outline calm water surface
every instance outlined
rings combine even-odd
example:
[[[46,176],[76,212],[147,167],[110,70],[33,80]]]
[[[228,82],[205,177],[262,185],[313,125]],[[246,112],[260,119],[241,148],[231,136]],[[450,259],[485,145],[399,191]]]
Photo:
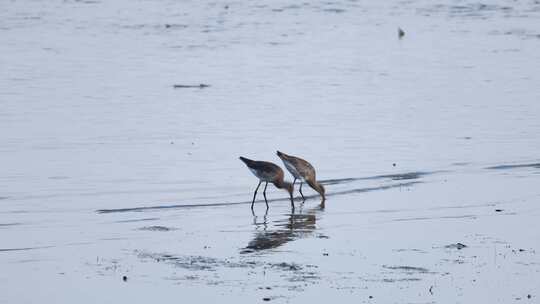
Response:
[[[60,302],[176,301],[180,298],[213,301],[218,297],[248,303],[268,298],[272,301],[319,301],[323,299],[393,303],[502,302],[538,297],[534,290],[540,269],[538,224],[540,127],[540,3],[533,1],[316,1],[297,3],[289,1],[153,1],[1,1],[0,17],[0,265],[1,303],[31,303],[47,298]],[[330,193],[326,208],[320,208],[315,195],[292,213],[283,192],[270,188],[271,208],[266,214],[262,202],[251,215],[248,204],[257,182],[237,156],[278,162],[276,149],[310,160]],[[208,84],[205,88],[174,88],[174,86]],[[406,31],[404,39],[397,38],[398,26]],[[453,248],[460,241],[468,248]]]

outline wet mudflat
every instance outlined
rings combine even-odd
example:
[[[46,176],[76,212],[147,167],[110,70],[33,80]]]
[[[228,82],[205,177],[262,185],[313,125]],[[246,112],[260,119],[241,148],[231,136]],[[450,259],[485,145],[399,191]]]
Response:
[[[388,2],[324,1],[298,4],[286,1],[241,2],[63,1],[38,2],[20,1],[6,3],[0,11],[0,266],[0,303],[76,303],[221,302],[252,303],[256,302],[469,303],[538,302],[540,275],[540,118],[540,40],[539,36],[540,4],[535,1],[495,1],[488,4],[472,1],[392,1]],[[323,208],[316,193],[304,186],[307,201],[292,210],[285,192],[269,187],[270,210],[258,199],[253,214],[249,207],[257,181],[239,160],[238,155],[280,163],[274,152],[278,149],[310,160],[329,195]],[[406,33],[400,40],[396,29],[399,25]]]
[[[44,213],[21,225],[3,226],[3,235],[26,235],[30,238],[8,240],[10,244],[42,244],[36,247],[1,248],[5,282],[12,287],[3,294],[24,302],[32,302],[36,295],[23,292],[30,285],[44,296],[53,296],[56,288],[65,288],[60,300],[107,301],[129,300],[137,302],[155,299],[172,302],[177,298],[192,298],[210,301],[222,298],[246,303],[267,300],[285,302],[295,300],[316,301],[333,299],[391,303],[466,301],[513,301],[519,298],[535,297],[540,270],[539,233],[535,227],[540,212],[538,183],[540,175],[538,169],[520,167],[498,170],[460,166],[452,170],[414,178],[415,183],[391,179],[375,179],[379,187],[364,185],[368,179],[327,185],[329,197],[324,209],[314,197],[302,203],[298,200],[293,213],[286,198],[272,202],[269,211],[260,200],[252,215],[248,202],[226,204],[132,210],[104,213],[94,210]],[[17,213],[3,212],[3,217],[28,218]],[[48,225],[42,218],[57,219]]]

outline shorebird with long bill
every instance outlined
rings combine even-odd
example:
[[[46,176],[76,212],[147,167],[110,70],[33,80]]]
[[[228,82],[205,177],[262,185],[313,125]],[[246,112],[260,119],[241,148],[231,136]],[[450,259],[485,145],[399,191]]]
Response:
[[[256,161],[248,159],[243,157],[239,157],[240,160],[243,161],[253,174],[259,179],[259,183],[254,193],[253,200],[251,205],[251,209],[253,209],[258,189],[263,182],[265,182],[265,186],[263,192],[263,194],[267,208],[269,208],[267,199],[266,194],[266,190],[269,183],[273,183],[277,188],[286,190],[289,194],[291,202],[291,206],[294,210],[293,193],[294,185],[284,180],[284,173],[282,169],[277,165],[273,163],[269,162],[261,161]]]
[[[316,174],[315,170],[311,164],[305,160],[301,158],[293,156],[277,151],[277,154],[283,162],[288,171],[294,176],[293,187],[297,179],[301,180],[299,190],[303,200],[306,200],[302,192],[302,187],[304,181],[312,188],[321,195],[322,200],[321,203],[324,204],[325,200],[325,188],[316,179]]]

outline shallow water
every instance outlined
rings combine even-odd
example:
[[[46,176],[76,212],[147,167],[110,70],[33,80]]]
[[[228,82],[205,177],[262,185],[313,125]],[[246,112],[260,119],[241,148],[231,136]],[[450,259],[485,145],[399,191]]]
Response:
[[[0,303],[31,303],[48,298],[60,302],[175,302],[179,299],[240,301],[317,302],[332,300],[390,303],[507,302],[519,299],[536,301],[540,269],[538,219],[540,144],[540,51],[540,4],[535,1],[492,1],[488,4],[471,1],[326,1],[312,2],[266,1],[254,3],[215,1],[141,1],[32,1],[2,2],[0,13],[0,236]],[[269,186],[269,211],[259,199],[252,215],[249,205],[257,182],[237,156],[277,162],[277,150],[308,158],[329,193],[325,208],[319,207],[316,193],[304,188],[309,199],[292,211],[285,193]],[[397,38],[397,26],[405,30],[403,39]]]

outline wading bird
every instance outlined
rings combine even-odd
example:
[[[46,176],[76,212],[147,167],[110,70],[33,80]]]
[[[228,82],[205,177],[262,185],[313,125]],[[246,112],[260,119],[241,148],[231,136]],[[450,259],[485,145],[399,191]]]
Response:
[[[325,189],[320,183],[316,181],[316,174],[315,170],[311,164],[305,160],[297,157],[285,154],[277,150],[277,154],[281,159],[288,171],[294,176],[293,187],[297,179],[300,179],[300,186],[299,190],[303,200],[306,200],[302,192],[302,186],[304,181],[308,183],[308,185],[321,195],[322,200],[321,203],[325,203]]]
[[[269,183],[273,183],[277,188],[286,190],[289,194],[291,202],[291,207],[294,208],[293,195],[293,184],[288,182],[284,181],[284,173],[282,169],[278,166],[270,162],[258,161],[251,160],[243,157],[239,157],[240,160],[243,161],[253,174],[259,179],[259,183],[254,193],[253,200],[251,205],[251,209],[253,209],[257,193],[261,183],[266,182],[263,192],[263,194],[267,208],[269,207],[266,195],[266,190]]]

